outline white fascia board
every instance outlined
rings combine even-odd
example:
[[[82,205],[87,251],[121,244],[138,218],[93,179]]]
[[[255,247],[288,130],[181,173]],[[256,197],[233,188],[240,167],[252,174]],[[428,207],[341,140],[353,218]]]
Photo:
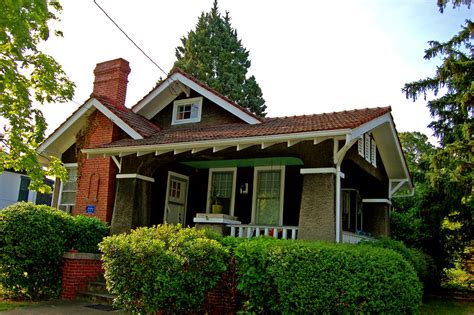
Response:
[[[385,123],[389,123],[392,121],[390,113],[387,113],[370,121],[354,129],[353,130],[349,136],[349,141],[351,141],[355,139],[357,139],[364,134],[371,131],[372,130]]]
[[[180,73],[176,72],[171,76],[155,90],[148,95],[133,108],[133,112],[137,113],[141,111],[156,97],[176,82],[182,84],[187,87],[192,89],[203,96],[246,122],[250,124],[257,124],[262,122],[256,118],[237,108],[219,96],[204,88],[195,82],[189,79]],[[154,111],[154,116],[161,111],[167,104],[163,104]],[[182,89],[181,87],[177,87],[178,89]]]
[[[144,138],[136,131],[127,124],[106,107],[97,100],[96,99],[92,99],[91,101],[96,108],[103,114],[113,122],[131,137],[136,140],[140,139]]]
[[[253,145],[261,145],[262,142],[286,142],[290,140],[312,140],[318,137],[336,137],[349,134],[351,130],[349,129],[338,129],[334,130],[311,132],[277,135],[250,137],[236,138],[213,140],[164,144],[151,145],[118,147],[108,148],[101,148],[83,149],[82,152],[88,154],[89,157],[100,156],[105,154],[112,155],[122,154],[128,152],[135,153],[139,151],[146,151],[151,150],[158,151],[171,151],[177,149],[186,149],[209,148],[222,146]]]
[[[404,173],[409,184],[410,188],[413,188],[408,168],[401,147],[395,126],[390,112],[387,113],[368,122],[352,130],[352,131],[349,135],[348,140],[353,141],[359,138],[364,134],[373,130],[383,125],[383,124],[387,124],[387,126],[390,130],[393,141],[396,148],[396,152],[399,157],[401,164],[403,168],[403,173]]]
[[[93,106],[92,98],[83,105],[71,116],[57,129],[38,147],[37,151],[38,153],[51,152],[46,149],[57,140],[76,122],[83,116],[88,113],[88,112]],[[58,154],[60,152],[55,152]]]
[[[158,95],[162,93],[165,90],[172,84],[174,83],[175,79],[175,73],[170,77],[167,78],[164,83],[163,83],[157,88],[151,92],[136,105],[133,107],[132,111],[136,113],[140,112],[144,107]]]
[[[48,147],[63,136],[64,133],[80,119],[85,115],[91,112],[94,107],[101,112],[110,119],[118,126],[129,135],[134,139],[143,139],[143,137],[124,122],[114,114],[96,99],[92,98],[89,100],[71,116],[66,120],[62,126],[61,126],[42,143],[37,150],[38,154],[45,153],[52,153],[56,156],[62,152],[53,152],[48,150]],[[65,141],[62,138],[61,141]]]
[[[379,199],[362,199],[362,202],[365,203],[385,203],[390,205],[393,203],[388,199],[381,198]]]
[[[301,168],[300,170],[300,174],[304,175],[307,174],[336,174],[336,168],[332,167],[327,167],[329,168]]]

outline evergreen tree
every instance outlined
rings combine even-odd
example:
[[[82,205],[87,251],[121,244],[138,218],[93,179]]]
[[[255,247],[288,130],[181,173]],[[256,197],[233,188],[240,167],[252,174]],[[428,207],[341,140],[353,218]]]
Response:
[[[195,29],[189,32],[187,37],[181,39],[182,46],[176,47],[176,59],[175,66],[194,76],[201,81],[238,104],[248,109],[259,116],[265,116],[266,105],[262,96],[262,92],[254,76],[247,77],[247,73],[250,66],[249,53],[243,46],[237,35],[237,31],[231,27],[231,21],[228,11],[223,17],[218,9],[216,0],[210,12],[201,14]]]
[[[474,36],[474,23],[467,19],[460,32],[444,43],[433,41],[429,42],[430,47],[425,50],[425,59],[429,60],[440,57],[443,62],[438,66],[434,76],[414,82],[407,83],[402,90],[408,98],[415,100],[421,95],[426,99],[428,93],[433,93],[435,97],[426,103],[434,120],[429,125],[439,139],[440,147],[435,149],[429,156],[428,163],[425,162],[420,182],[424,181],[431,187],[426,187],[423,194],[418,194],[417,211],[421,213],[429,213],[430,220],[424,220],[429,233],[433,236],[428,244],[434,244],[440,256],[436,257],[440,267],[450,267],[462,254],[464,250],[472,241],[473,228],[472,219],[474,212],[474,101],[474,47],[472,43]],[[472,0],[452,0],[453,8],[463,5],[470,7]],[[438,7],[442,13],[449,0],[438,0]]]

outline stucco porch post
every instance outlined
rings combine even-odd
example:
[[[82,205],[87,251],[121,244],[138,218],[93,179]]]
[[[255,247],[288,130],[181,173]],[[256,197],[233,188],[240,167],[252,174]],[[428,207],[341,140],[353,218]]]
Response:
[[[148,226],[150,222],[152,186],[155,179],[136,174],[119,174],[117,177],[117,187],[114,208],[111,225],[111,234],[129,233],[131,229],[141,226]]]
[[[363,199],[364,209],[364,214],[371,219],[364,223],[365,229],[371,233],[376,237],[386,237],[390,236],[390,214],[391,204],[388,199]]]
[[[302,196],[298,229],[298,239],[313,240],[324,240],[334,242],[336,241],[335,206],[335,174],[330,173],[320,174],[304,174]]]

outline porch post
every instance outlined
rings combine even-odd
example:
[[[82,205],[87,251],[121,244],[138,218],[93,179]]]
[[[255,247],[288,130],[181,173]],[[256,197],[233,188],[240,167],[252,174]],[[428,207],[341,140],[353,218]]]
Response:
[[[119,174],[117,177],[117,187],[114,208],[111,225],[111,234],[129,233],[131,229],[142,226],[148,226],[150,222],[151,204],[152,186],[153,178],[151,178],[137,174]]]
[[[310,171],[305,173],[303,169],[301,174],[304,174],[303,184],[303,188],[298,230],[298,239],[313,240],[324,240],[334,242],[336,234],[335,227],[335,172],[325,173],[315,173]]]
[[[364,209],[364,229],[371,233],[376,237],[380,237],[381,236],[386,237],[390,236],[390,218],[389,220],[391,206],[391,202],[387,199],[363,199]]]

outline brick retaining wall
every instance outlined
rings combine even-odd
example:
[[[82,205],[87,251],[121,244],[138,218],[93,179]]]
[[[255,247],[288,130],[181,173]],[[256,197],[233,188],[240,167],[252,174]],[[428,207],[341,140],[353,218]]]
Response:
[[[103,272],[102,265],[100,258],[100,254],[85,253],[81,253],[74,251],[70,251],[64,254],[62,281],[61,298],[67,300],[75,299],[77,295],[78,291],[84,290],[89,282],[97,279],[98,275]]]

